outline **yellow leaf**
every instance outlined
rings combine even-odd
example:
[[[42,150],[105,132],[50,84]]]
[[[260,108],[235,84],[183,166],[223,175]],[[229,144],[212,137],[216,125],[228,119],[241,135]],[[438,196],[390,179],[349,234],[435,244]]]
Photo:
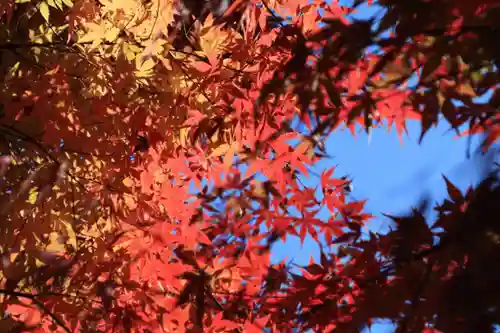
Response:
[[[13,252],[15,253],[11,253],[10,256],[10,261],[11,263],[15,262],[15,261],[19,254],[19,252]]]
[[[41,2],[40,5],[39,10],[43,18],[48,22],[49,20],[50,12],[48,4],[45,2]]]
[[[38,197],[38,192],[36,187],[34,187],[30,189],[28,198],[27,202],[31,204],[35,204]]]
[[[156,64],[154,60],[152,59],[148,59],[144,61],[138,57],[136,59],[136,69],[137,67],[136,76],[139,77],[148,77],[152,75],[153,74],[153,70],[152,70]]]
[[[212,65],[217,65],[213,62],[215,62],[217,58],[224,50],[228,44],[229,36],[230,36],[228,32],[223,30],[219,27],[213,25],[214,21],[213,16],[210,14],[205,21],[201,29],[200,36],[200,45]]]
[[[15,65],[10,68],[5,78],[7,80],[8,80],[14,77],[16,73],[19,68],[20,64],[20,62],[17,62]]]
[[[223,167],[225,171],[229,170],[231,167],[233,163],[234,155],[236,151],[236,145],[232,144],[226,152],[226,153],[224,157],[224,162]]]
[[[313,148],[313,145],[311,141],[309,140],[303,140],[295,149],[295,154],[300,156],[301,155],[305,155],[309,150]]]
[[[154,60],[150,59],[148,59],[142,62],[142,64],[138,57],[137,59],[138,59],[136,63],[138,65],[137,68],[138,71],[147,71],[152,69],[155,65],[155,64]]]
[[[158,39],[156,40],[150,41],[152,40],[146,41],[144,50],[142,54],[143,57],[147,57],[161,55],[164,51],[164,46],[167,42],[166,40],[162,39]]]
[[[217,147],[217,148],[213,150],[209,157],[216,157],[224,155],[229,150],[230,146],[229,144],[223,144]]]
[[[155,23],[153,30],[153,35],[157,36],[161,33],[168,35],[168,27],[174,20],[175,9],[174,5],[174,1],[170,0],[157,0],[155,6],[158,10],[158,17]]]
[[[216,142],[218,141],[219,135],[219,129],[216,129],[213,134],[211,138],[210,137],[210,141],[215,143]],[[200,101],[201,102],[199,98],[198,97],[198,101]]]
[[[467,83],[463,84],[460,84],[458,87],[457,91],[461,94],[466,96],[475,97],[476,97],[476,93],[475,92],[471,85]]]
[[[66,231],[68,239],[67,240],[67,244],[71,245],[74,249],[77,249],[77,243],[76,234],[74,230],[72,225],[70,223],[66,222],[63,221],[64,226],[66,227]]]
[[[186,54],[173,50],[168,54],[175,60],[183,60],[186,58]],[[199,51],[195,51],[194,54],[196,56],[198,56],[203,57],[204,55],[203,53]]]
[[[253,189],[252,194],[257,197],[264,198],[268,197],[267,196],[267,193],[262,183],[257,183]]]
[[[158,57],[161,61],[167,70],[172,71],[173,67],[172,69],[172,64],[170,60],[171,59],[167,59],[160,55]]]
[[[142,49],[132,44],[126,43],[125,42],[122,44],[123,52],[128,60],[131,61],[135,59],[138,55],[138,54],[142,52]]]
[[[124,200],[126,205],[132,210],[133,210],[138,207],[137,206],[136,202],[134,198],[129,196],[125,196]]]
[[[48,6],[56,9],[62,9],[62,1],[60,0],[47,0],[47,2]]]
[[[99,41],[103,38],[106,32],[105,27],[101,26],[101,25],[90,22],[88,25],[88,33],[86,33],[83,37],[79,38],[78,43],[85,43]]]
[[[128,187],[132,187],[134,184],[133,180],[130,178],[128,177],[126,178],[122,181],[125,186]]]
[[[184,127],[183,129],[182,127],[179,134],[180,138],[180,146],[185,147],[187,144],[187,142],[189,134],[189,128]]]
[[[104,39],[109,42],[114,42],[120,33],[120,29],[116,27],[112,27],[111,29],[107,30],[104,36]]]
[[[44,262],[37,258],[35,258],[35,267],[37,267],[38,268],[47,265]]]
[[[50,238],[50,243],[46,246],[45,250],[48,252],[55,253],[64,252],[65,250],[65,244],[59,242],[59,234],[53,231],[50,235],[49,240]]]
[[[137,54],[143,51],[142,50],[139,46],[138,46],[134,44],[127,44],[127,45],[131,52],[133,52]]]

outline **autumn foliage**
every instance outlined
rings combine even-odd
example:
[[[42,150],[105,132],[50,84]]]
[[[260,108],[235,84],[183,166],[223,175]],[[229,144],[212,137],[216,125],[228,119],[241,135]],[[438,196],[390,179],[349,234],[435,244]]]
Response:
[[[337,128],[362,126],[368,132],[375,127],[395,128],[402,137],[407,119],[420,120],[423,135],[439,121],[445,121],[460,135],[485,133],[484,151],[500,137],[498,110],[500,1],[483,0],[354,1],[353,6],[341,6],[337,1],[243,0],[1,0],[0,51],[1,60],[0,119],[1,180],[0,205],[0,332],[308,332],[358,332],[378,319],[390,319],[400,332],[490,332],[500,321],[500,225],[500,192],[494,175],[463,194],[445,178],[449,198],[434,208],[440,213],[436,221],[427,221],[418,208],[408,217],[392,217],[395,225],[387,235],[366,232],[371,215],[363,210],[364,202],[350,201],[345,190],[347,181],[332,168],[321,172],[319,186],[309,188],[302,181],[320,159],[328,158],[323,146],[324,138]],[[323,248],[320,260],[303,267],[270,262],[270,248],[276,241],[309,236]],[[359,21],[351,18],[360,5],[377,8],[377,17]]]

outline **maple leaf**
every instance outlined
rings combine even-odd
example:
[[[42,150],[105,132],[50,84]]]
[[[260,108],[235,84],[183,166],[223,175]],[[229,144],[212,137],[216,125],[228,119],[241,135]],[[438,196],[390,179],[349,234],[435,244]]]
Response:
[[[267,316],[259,318],[256,319],[251,322],[246,322],[244,328],[245,332],[249,332],[253,333],[262,332],[262,331],[266,326],[270,318],[270,315],[267,315]]]
[[[220,312],[212,319],[212,325],[208,328],[206,329],[210,332],[217,332],[221,330],[236,330],[240,328],[240,325],[237,324],[229,320],[227,320],[223,319],[223,314],[224,313]]]
[[[155,38],[162,35],[166,37],[168,34],[168,29],[170,25],[174,22],[174,16],[176,12],[174,6],[174,2],[170,0],[154,0],[151,8],[154,10],[151,12],[156,14],[150,16],[154,23],[153,28],[149,34]]]
[[[200,36],[200,44],[203,51],[206,55],[209,60],[210,64],[214,67],[218,66],[218,60],[229,44],[232,36],[229,32],[225,31],[219,26],[215,24],[214,18],[210,13],[203,23],[201,27]]]
[[[476,318],[494,318],[496,271],[491,269],[498,260],[498,191],[490,181],[463,193],[445,179],[450,198],[436,208],[439,215],[432,229],[418,209],[410,217],[394,217],[397,227],[386,234],[370,233],[365,237],[363,226],[372,217],[364,211],[364,203],[349,200],[349,178],[335,178],[333,169],[323,171],[315,184],[303,181],[325,154],[325,138],[343,122],[354,134],[359,123],[369,132],[374,127],[395,126],[401,139],[408,119],[420,121],[423,135],[444,117],[456,131],[467,122],[470,129],[462,135],[486,132],[485,151],[498,139],[498,94],[480,103],[476,97],[496,89],[499,79],[495,27],[498,20],[497,1],[380,1],[383,10],[377,18],[352,20],[358,5],[370,5],[372,1],[358,0],[352,7],[319,0],[308,2],[279,0],[256,3],[241,1],[191,5],[187,14],[178,1],[100,0],[44,0],[37,3],[35,16],[31,5],[4,1],[0,4],[0,17],[6,21],[1,44],[4,80],[0,94],[1,212],[6,223],[2,230],[0,274],[5,278],[0,294],[10,316],[0,324],[2,330],[23,327],[43,332],[78,330],[176,332],[239,330],[252,332],[300,330],[354,332],[380,318],[388,318],[414,332],[429,326],[441,331],[487,331],[492,327],[489,320],[478,329]],[[270,264],[272,245],[292,235],[312,238],[323,248],[319,262],[312,259],[300,272]],[[456,312],[441,312],[443,305]],[[331,214],[319,214],[325,206]]]

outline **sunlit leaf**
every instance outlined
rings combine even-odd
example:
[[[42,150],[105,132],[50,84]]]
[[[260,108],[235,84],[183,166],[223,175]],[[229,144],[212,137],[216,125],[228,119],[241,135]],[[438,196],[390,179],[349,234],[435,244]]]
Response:
[[[39,8],[40,13],[45,20],[46,21],[48,22],[50,17],[50,12],[49,5],[47,4],[48,3],[44,1],[40,3]]]

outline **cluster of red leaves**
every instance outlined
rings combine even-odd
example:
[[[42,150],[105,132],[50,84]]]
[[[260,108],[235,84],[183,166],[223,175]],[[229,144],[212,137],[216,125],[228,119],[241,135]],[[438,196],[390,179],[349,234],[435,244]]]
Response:
[[[423,134],[443,116],[455,129],[469,121],[471,133],[488,130],[485,148],[497,139],[497,70],[500,51],[494,41],[499,14],[494,1],[377,1],[386,10],[375,26],[373,20],[350,21],[351,9],[317,0],[310,3],[283,0],[264,2],[236,1],[226,6],[226,16],[209,6],[194,14],[192,3],[166,0],[144,1],[36,0],[0,5],[5,22],[0,28],[3,79],[0,94],[3,115],[0,121],[3,191],[0,195],[1,213],[5,223],[0,226],[0,267],[1,329],[24,332],[230,332],[358,331],[378,317],[394,320],[402,331],[488,331],[498,321],[495,262],[499,243],[494,218],[497,214],[498,189],[488,180],[464,196],[448,182],[450,198],[439,209],[440,217],[431,229],[419,211],[409,218],[394,218],[397,228],[386,235],[370,234],[368,240],[362,237],[362,229],[371,216],[363,211],[363,203],[346,200],[346,180],[334,178],[334,168],[320,174],[321,192],[300,182],[323,156],[321,139],[343,123],[353,130],[357,122],[368,130],[385,122],[403,134],[406,119],[421,119]],[[300,274],[285,263],[272,264],[269,257],[272,244],[291,236],[310,237],[320,245],[338,249],[301,268]],[[474,98],[494,90],[492,101],[481,104]],[[308,130],[298,130],[294,125],[299,118]],[[329,218],[319,218],[326,208]]]
[[[405,119],[419,119],[422,123],[422,137],[443,116],[457,132],[462,124],[469,124],[468,133],[489,132],[484,144],[485,149],[498,139],[498,123],[496,107],[498,75],[497,70],[500,51],[494,42],[498,26],[499,13],[496,1],[460,1],[455,2],[419,0],[410,5],[404,2],[387,0],[376,2],[383,14],[378,20],[369,19],[347,22],[338,18],[323,17],[324,27],[319,30],[304,33],[299,30],[290,29],[296,37],[291,48],[293,52],[292,57],[266,86],[260,99],[281,91],[282,81],[287,78],[288,85],[297,95],[303,108],[310,108],[322,123],[316,133],[335,128],[345,120],[352,127],[355,120],[368,128],[385,121],[390,126],[394,123],[400,136],[405,131]],[[495,97],[488,103],[476,99],[492,92]],[[366,52],[367,48],[374,49],[374,53]]]

